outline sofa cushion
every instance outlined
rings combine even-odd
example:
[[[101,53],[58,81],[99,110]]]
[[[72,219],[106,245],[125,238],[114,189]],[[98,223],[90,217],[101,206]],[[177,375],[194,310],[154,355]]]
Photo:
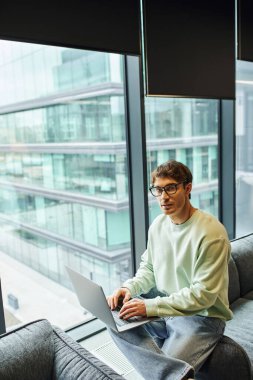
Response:
[[[39,320],[21,326],[0,336],[0,379],[11,380],[47,380],[51,379],[52,373],[54,353],[53,331],[50,323],[46,320]]]
[[[240,288],[239,277],[238,273],[237,268],[233,259],[232,257],[229,262],[228,268],[229,270],[229,285],[228,294],[229,302],[230,304],[240,297]]]
[[[253,361],[253,317],[252,319],[253,311],[253,304],[252,300],[249,300],[244,298],[240,298],[232,304],[231,308],[234,314],[233,319],[226,323],[225,332],[224,334],[230,337],[243,347],[247,353],[252,363]]]
[[[239,276],[241,296],[243,296],[247,293],[253,289],[253,234],[251,234],[231,241],[232,252],[232,256],[236,264]]]
[[[112,369],[103,363],[80,345],[59,328],[55,327],[54,328],[55,355],[54,368],[54,373],[53,380],[90,380],[123,380],[123,377],[119,375]]]

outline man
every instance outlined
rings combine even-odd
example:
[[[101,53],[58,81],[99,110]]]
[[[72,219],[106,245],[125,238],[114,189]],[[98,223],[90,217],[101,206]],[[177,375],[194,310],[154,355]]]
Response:
[[[157,199],[163,214],[158,216],[150,226],[148,240],[147,249],[143,255],[140,266],[134,278],[128,280],[107,299],[112,310],[118,305],[119,298],[123,298],[123,306],[120,312],[120,316],[125,319],[135,316],[156,316],[160,318],[145,325],[119,334],[111,330],[110,332],[117,345],[146,380],[168,379],[166,380],[187,379],[193,376],[202,365],[222,336],[225,325],[225,321],[231,319],[232,313],[229,308],[228,297],[228,261],[230,257],[230,245],[226,231],[222,224],[213,216],[193,207],[190,202],[192,186],[192,175],[189,169],[181,163],[173,159],[159,166],[152,174],[152,185],[149,190]],[[149,299],[135,297],[149,292],[153,288],[157,288],[161,296]]]

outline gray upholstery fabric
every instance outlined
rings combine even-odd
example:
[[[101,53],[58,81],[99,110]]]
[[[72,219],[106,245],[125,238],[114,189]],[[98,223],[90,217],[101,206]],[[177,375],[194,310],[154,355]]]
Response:
[[[253,300],[253,290],[249,292],[244,295],[243,298],[250,299],[248,300]]]
[[[237,267],[238,272],[240,281],[240,285],[241,295],[242,296],[249,292],[253,289],[253,234],[237,239],[231,242],[233,258]]]
[[[229,262],[228,269],[229,267],[229,287],[228,294],[229,302],[230,304],[240,297],[240,285],[238,272],[234,261],[232,257]]]
[[[115,373],[113,369],[104,364],[79,344],[75,342],[65,333],[57,327],[54,327],[55,358],[54,363],[54,373],[53,380],[57,379],[62,380],[94,380],[98,379],[103,380],[123,380],[123,377]]]
[[[46,320],[39,320],[19,327],[7,333],[0,336],[0,380],[70,380],[122,380],[123,378],[107,366],[76,342],[60,329],[56,327],[53,329],[50,323]]]
[[[253,304],[252,300],[249,300],[244,298],[240,298],[232,304],[231,308],[234,313],[233,319],[227,322],[225,330],[225,335],[226,335],[233,339],[245,349],[252,363],[253,361]]]
[[[45,320],[40,320],[22,326],[0,336],[0,380],[47,380],[51,379],[52,373],[54,353],[53,331],[49,322]]]
[[[251,380],[251,364],[246,353],[243,348],[234,341],[227,336],[223,336],[221,340],[213,352],[203,366],[195,376],[195,380]]]

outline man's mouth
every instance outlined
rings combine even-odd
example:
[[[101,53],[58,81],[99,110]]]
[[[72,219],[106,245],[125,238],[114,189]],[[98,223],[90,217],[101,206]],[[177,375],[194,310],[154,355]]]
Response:
[[[171,203],[163,203],[162,202],[161,207],[168,208],[174,205]]]

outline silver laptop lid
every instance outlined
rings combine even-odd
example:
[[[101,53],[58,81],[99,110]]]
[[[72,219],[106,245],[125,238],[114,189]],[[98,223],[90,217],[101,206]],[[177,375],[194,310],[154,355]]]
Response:
[[[79,301],[80,305],[89,311],[95,316],[101,320],[107,325],[114,329],[117,329],[116,324],[113,318],[110,308],[108,304],[103,290],[101,286],[88,279],[79,273],[67,266],[65,266],[70,278],[73,285]]]

